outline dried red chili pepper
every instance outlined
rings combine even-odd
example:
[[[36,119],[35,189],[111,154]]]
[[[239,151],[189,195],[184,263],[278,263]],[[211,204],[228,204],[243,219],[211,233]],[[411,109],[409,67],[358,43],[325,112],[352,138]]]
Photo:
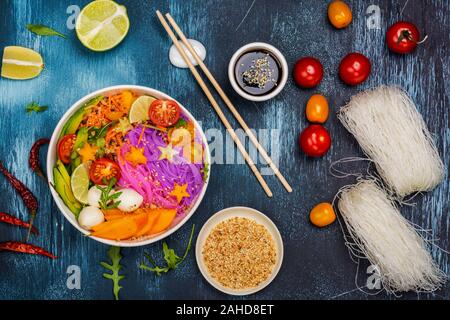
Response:
[[[13,225],[25,228],[30,228],[30,223],[24,221],[7,213],[3,212],[0,212],[0,222],[2,222]],[[31,233],[38,235],[38,229],[33,226],[31,226]]]
[[[29,160],[29,164],[30,168],[40,176],[45,179],[47,179],[46,178],[40,166],[39,157],[39,153],[41,146],[49,143],[51,141],[47,138],[41,138],[36,141],[33,145],[30,151]]]
[[[31,217],[30,220],[30,225],[28,234],[27,239],[28,239],[34,219],[36,215],[38,208],[38,202],[36,198],[30,190],[19,180],[14,176],[6,169],[0,160],[0,172],[5,176],[12,186],[19,194],[24,202],[25,205],[28,209]]]
[[[0,245],[0,251],[4,250],[23,253],[29,254],[40,255],[45,256],[52,259],[56,259],[58,258],[51,253],[40,247],[31,244],[20,242],[12,241],[8,241],[6,242],[1,242]]]

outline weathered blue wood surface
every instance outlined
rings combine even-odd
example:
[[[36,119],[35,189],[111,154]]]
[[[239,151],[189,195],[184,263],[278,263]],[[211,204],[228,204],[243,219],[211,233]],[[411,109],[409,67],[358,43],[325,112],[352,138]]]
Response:
[[[209,188],[203,202],[191,221],[168,239],[169,244],[182,251],[193,222],[199,229],[211,214],[226,207],[239,205],[250,206],[268,214],[279,227],[285,243],[285,259],[280,274],[270,286],[250,298],[262,299],[271,298],[370,299],[395,298],[383,293],[376,296],[367,295],[357,290],[355,284],[356,265],[350,260],[338,224],[320,230],[311,226],[307,217],[311,207],[319,201],[331,201],[339,188],[353,180],[333,178],[328,172],[329,163],[344,157],[362,155],[358,145],[339,123],[333,112],[326,124],[333,138],[332,150],[322,159],[308,159],[298,150],[297,135],[307,124],[304,114],[305,101],[313,92],[318,91],[326,95],[334,112],[358,90],[384,84],[398,84],[412,96],[435,138],[447,168],[445,181],[432,192],[416,197],[417,206],[402,208],[402,213],[416,224],[433,231],[431,236],[441,248],[449,250],[449,184],[448,175],[450,130],[449,125],[449,1],[404,1],[350,1],[355,21],[346,29],[337,31],[331,27],[326,18],[327,1],[216,0],[212,1],[119,1],[127,7],[131,23],[130,33],[122,44],[109,52],[97,53],[84,49],[73,31],[66,28],[67,8],[70,4],[85,5],[88,1],[0,0],[0,49],[8,45],[20,45],[35,49],[43,55],[47,66],[39,78],[23,82],[0,79],[0,159],[38,195],[41,207],[36,223],[42,233],[34,242],[55,252],[59,260],[0,252],[0,299],[112,299],[111,283],[101,277],[103,270],[99,262],[106,259],[106,246],[82,236],[59,213],[45,184],[29,170],[27,162],[29,148],[34,140],[50,135],[58,120],[70,105],[89,92],[111,85],[136,84],[157,88],[177,98],[202,122],[205,129],[223,127],[188,70],[175,69],[168,62],[169,39],[156,19],[155,10],[170,11],[188,36],[200,40],[207,48],[207,64],[238,106],[243,116],[252,127],[281,129],[280,167],[296,190],[289,196],[273,176],[267,179],[275,195],[272,200],[266,197],[246,165],[213,165]],[[226,73],[229,58],[238,47],[253,41],[270,42],[284,53],[291,68],[299,57],[309,55],[317,56],[325,66],[325,75],[320,87],[313,91],[297,89],[290,78],[285,89],[275,100],[256,104],[241,99],[231,90]],[[145,249],[155,256],[160,256],[161,242],[144,248],[123,249],[125,278],[120,296],[124,299],[229,298],[208,285],[197,268],[193,250],[180,269],[158,278],[138,269]],[[415,54],[399,56],[389,53],[384,43],[385,27],[400,19],[412,20],[430,38]],[[373,63],[373,71],[368,81],[358,88],[345,87],[338,79],[336,70],[340,59],[349,51],[359,51],[367,55]],[[4,178],[0,177],[0,210],[28,218],[23,204]],[[68,39],[36,37],[25,29],[26,23],[43,23],[68,34]],[[82,271],[81,290],[68,290],[66,285],[68,265],[79,265]],[[368,29],[366,10],[371,3],[381,7],[381,30]],[[450,298],[450,282],[443,289],[433,294],[403,294],[408,299]],[[0,224],[0,241],[23,238],[23,231]],[[24,106],[32,100],[50,106],[47,112],[26,116]],[[433,255],[445,272],[450,273],[449,256],[432,247]],[[367,265],[361,264],[358,285],[365,285]],[[358,164],[352,170],[363,171],[363,164]]]

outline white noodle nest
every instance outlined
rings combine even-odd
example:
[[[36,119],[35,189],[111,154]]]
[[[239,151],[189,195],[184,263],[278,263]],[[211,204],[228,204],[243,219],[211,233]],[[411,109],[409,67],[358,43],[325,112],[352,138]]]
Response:
[[[356,184],[342,188],[338,195],[338,208],[342,216],[351,239],[344,234],[347,246],[353,255],[360,258],[363,254],[370,262],[378,268],[383,286],[388,292],[423,291],[429,292],[439,289],[445,281],[446,277],[433,260],[426,248],[426,243],[415,229],[413,225],[402,216],[392,200],[377,184],[374,180],[361,180]]]
[[[365,153],[374,163],[379,174],[392,191],[400,197],[419,191],[429,191],[439,184],[444,177],[444,166],[429,132],[422,117],[411,100],[401,89],[395,87],[381,86],[372,90],[365,91],[353,96],[348,104],[339,110],[338,117],[347,130],[354,136]]]

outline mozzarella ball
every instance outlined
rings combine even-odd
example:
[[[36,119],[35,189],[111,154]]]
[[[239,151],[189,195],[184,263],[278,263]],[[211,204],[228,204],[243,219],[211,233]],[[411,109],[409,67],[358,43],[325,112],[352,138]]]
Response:
[[[89,231],[92,227],[104,222],[104,215],[102,211],[98,208],[93,206],[85,206],[81,211],[78,218],[78,221],[81,227]]]
[[[143,196],[141,195],[133,189],[130,189],[127,188],[119,190],[116,192],[121,192],[120,196],[114,201],[120,201],[119,206],[118,204],[118,209],[122,211],[129,212],[133,211],[139,208],[143,202]]]
[[[94,186],[90,188],[88,192],[88,203],[91,207],[92,206],[99,208],[100,206],[99,204],[101,196],[101,190],[96,187],[98,186]]]

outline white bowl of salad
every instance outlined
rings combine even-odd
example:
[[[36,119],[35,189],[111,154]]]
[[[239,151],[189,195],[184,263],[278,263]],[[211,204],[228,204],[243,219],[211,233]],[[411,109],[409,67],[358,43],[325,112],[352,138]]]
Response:
[[[72,225],[85,235],[105,244],[126,247],[140,246],[155,242],[173,233],[191,217],[199,205],[206,191],[209,179],[210,154],[206,138],[200,126],[194,118],[180,103],[160,91],[141,86],[121,85],[101,89],[84,97],[71,106],[58,123],[51,138],[47,160],[47,171],[52,195],[59,209]]]

